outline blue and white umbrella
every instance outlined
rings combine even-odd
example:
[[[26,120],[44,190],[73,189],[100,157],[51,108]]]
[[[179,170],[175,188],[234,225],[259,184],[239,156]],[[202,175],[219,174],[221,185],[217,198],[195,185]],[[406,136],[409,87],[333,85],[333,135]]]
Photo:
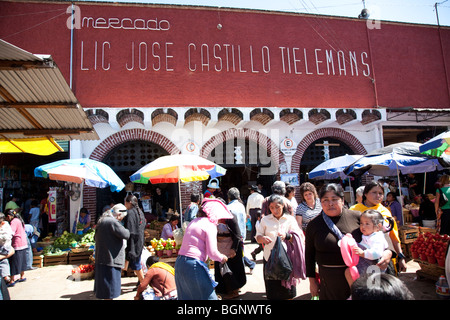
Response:
[[[86,158],[79,159],[71,159],[61,160],[36,167],[33,174],[38,177],[48,178],[52,180],[63,181],[77,183],[99,188],[104,188],[109,187],[112,192],[120,192],[125,186],[123,182],[109,166],[101,162]]]
[[[109,187],[112,192],[120,192],[125,186],[123,182],[109,166],[101,162],[86,158],[82,158],[80,159],[71,159],[61,160],[36,167],[33,174],[38,177],[48,178],[52,180],[62,181],[76,183],[80,184],[81,188],[85,184],[92,187],[103,188]],[[73,222],[72,232],[76,232],[76,226],[80,209],[83,201],[79,201],[79,209],[75,215]]]
[[[343,171],[347,167],[362,157],[362,155],[351,155],[345,154],[347,155],[340,156],[327,160],[323,162],[308,173],[308,177],[311,179],[319,179],[330,180],[339,178],[344,179],[348,177]]]
[[[448,162],[441,158],[434,157],[421,154],[419,150],[421,143],[408,142],[404,142],[387,146],[373,151],[365,155],[345,169],[344,172],[346,175],[357,176],[367,172],[376,176],[396,176],[400,173],[404,174],[429,172],[437,170],[442,170],[450,166]]]

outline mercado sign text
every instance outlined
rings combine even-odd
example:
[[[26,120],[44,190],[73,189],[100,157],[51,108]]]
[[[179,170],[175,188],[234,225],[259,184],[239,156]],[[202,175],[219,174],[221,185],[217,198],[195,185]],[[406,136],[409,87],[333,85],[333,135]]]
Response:
[[[198,43],[189,43],[184,47],[185,69],[191,72],[222,72],[245,73],[270,73],[274,71],[274,61],[278,60],[281,67],[277,72],[296,75],[341,76],[370,76],[371,72],[369,64],[368,52],[347,51],[318,48],[308,48],[280,46],[276,48],[268,46],[243,46],[238,44],[218,43],[212,44]],[[117,54],[112,41],[92,42],[80,41],[80,69],[85,71],[100,70],[108,71],[116,68],[132,71],[159,71],[174,72],[179,71],[174,66],[174,60],[180,52],[175,49],[175,43],[171,42],[137,42],[132,41],[128,43],[128,53],[120,58],[123,62],[113,64],[111,57]]]
[[[83,30],[90,30],[117,32],[141,32],[142,40],[133,40],[123,36],[118,38],[116,33],[109,39],[99,40],[79,40],[80,63],[79,68],[83,71],[97,71],[126,70],[132,72],[197,72],[267,74],[276,72],[282,74],[299,75],[370,77],[371,73],[369,54],[365,51],[349,50],[338,50],[327,48],[265,44],[261,45],[216,42],[212,43],[189,41],[178,43],[174,41],[148,41],[149,34],[165,34],[169,31],[173,32],[173,24],[167,19],[161,19],[157,17],[146,18],[90,17],[81,17],[81,11],[78,6],[74,6],[73,20],[69,18],[67,24],[82,31],[78,39],[83,39]]]

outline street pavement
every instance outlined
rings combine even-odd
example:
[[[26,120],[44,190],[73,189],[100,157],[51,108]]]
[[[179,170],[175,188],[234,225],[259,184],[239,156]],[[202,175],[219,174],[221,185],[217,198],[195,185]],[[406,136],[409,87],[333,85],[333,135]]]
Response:
[[[60,265],[40,268],[25,272],[26,281],[19,283],[12,287],[8,288],[11,300],[97,300],[93,292],[94,280],[74,281],[71,275],[71,270],[77,265]],[[417,279],[416,271],[420,269],[419,265],[413,261],[409,261],[407,265],[408,269],[406,273],[401,273],[399,277],[406,285],[414,295],[416,300],[440,300],[435,291],[435,281],[424,278]],[[256,266],[252,274],[248,273],[249,269],[246,266],[247,274],[247,283],[241,290],[241,295],[233,300],[266,300],[262,266],[262,252],[257,257]],[[136,293],[135,289],[137,282],[137,276],[122,277],[122,295],[115,300],[133,300]],[[309,285],[309,280],[302,280],[297,287],[297,297],[293,300],[310,300]],[[250,254],[256,245],[246,241],[245,248],[245,255],[251,258]]]

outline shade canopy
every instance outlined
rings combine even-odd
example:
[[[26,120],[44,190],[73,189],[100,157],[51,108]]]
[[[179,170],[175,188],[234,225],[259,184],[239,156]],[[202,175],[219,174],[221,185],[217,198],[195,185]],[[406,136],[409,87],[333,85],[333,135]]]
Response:
[[[442,170],[445,168],[450,167],[449,163],[442,159],[421,154],[419,150],[420,143],[408,142],[403,142],[377,149],[365,155],[344,170],[345,174],[354,176],[358,176],[366,172],[378,176],[396,176],[400,173],[404,174],[429,172],[437,170]]]
[[[0,137],[0,153],[29,153],[42,156],[47,156],[59,151],[64,151],[53,138],[46,138],[48,137],[40,138],[8,139]]]
[[[98,140],[99,138],[86,114],[54,61],[50,55],[36,55],[15,46],[3,40],[0,40],[0,138],[11,139],[45,137],[50,137],[62,140]]]
[[[213,162],[201,157],[192,155],[177,154],[175,155],[163,156],[146,165],[129,177],[133,183],[146,183],[150,182],[154,184],[163,183],[173,183],[182,182],[201,181],[221,176],[226,173],[226,169],[218,165]]]
[[[356,161],[362,157],[362,155],[346,155],[348,154],[330,159],[323,162],[308,173],[308,177],[311,179],[321,179],[330,180],[340,178],[344,179],[348,176],[343,173],[343,170]]]
[[[444,157],[450,159],[450,130],[440,134],[436,136],[420,146],[419,149],[422,154],[425,154],[440,157]]]
[[[90,159],[82,158],[80,159],[70,159],[57,161],[37,167],[34,171],[35,176],[38,177],[48,178],[54,180],[78,183],[83,183],[89,186],[100,188],[110,187],[110,191],[120,192],[125,186],[121,179],[117,175],[109,166],[101,162]]]

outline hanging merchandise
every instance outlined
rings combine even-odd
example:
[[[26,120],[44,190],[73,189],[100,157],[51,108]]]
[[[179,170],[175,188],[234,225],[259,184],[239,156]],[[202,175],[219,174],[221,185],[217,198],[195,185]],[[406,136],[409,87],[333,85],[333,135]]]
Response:
[[[56,188],[51,188],[48,193],[48,222],[51,223],[55,223],[56,221],[57,203],[56,205],[57,193],[55,189]]]

